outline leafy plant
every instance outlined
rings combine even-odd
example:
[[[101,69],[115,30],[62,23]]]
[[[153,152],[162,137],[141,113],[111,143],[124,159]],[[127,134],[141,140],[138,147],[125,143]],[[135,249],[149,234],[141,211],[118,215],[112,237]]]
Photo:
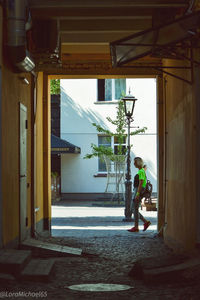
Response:
[[[126,131],[127,124],[126,122],[126,118],[124,110],[124,105],[122,100],[119,100],[118,103],[116,118],[114,120],[109,117],[105,118],[116,127],[116,130],[113,132],[109,130],[104,128],[100,125],[95,123],[91,123],[96,129],[99,133],[102,133],[110,137],[116,137],[118,142],[117,151],[117,156],[126,154],[127,148],[124,152],[123,143],[124,145],[124,140],[127,136]],[[84,156],[85,159],[89,159],[95,157],[101,157],[104,155],[108,156],[112,159],[110,160],[115,160],[116,155],[111,147],[107,147],[102,145],[98,146],[92,143],[91,145],[92,151],[93,152]],[[134,135],[145,132],[147,128],[143,127],[144,128],[138,129],[136,130],[131,132],[130,135]]]
[[[60,79],[52,79],[50,82],[50,93],[53,94],[60,94]]]
[[[59,176],[58,172],[51,172],[51,177],[55,178]]]
[[[88,158],[89,159],[97,156],[102,155],[112,156],[113,154],[113,149],[110,147],[106,147],[102,145],[98,146],[96,146],[96,145],[92,143],[91,146],[92,149],[92,153],[90,154],[86,154],[84,158]]]

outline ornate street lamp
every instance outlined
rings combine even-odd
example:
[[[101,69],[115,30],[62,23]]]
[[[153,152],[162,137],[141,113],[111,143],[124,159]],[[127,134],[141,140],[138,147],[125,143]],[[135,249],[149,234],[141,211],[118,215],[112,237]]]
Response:
[[[127,169],[125,185],[125,219],[122,220],[127,222],[132,220],[131,217],[132,213],[131,209],[132,205],[131,206],[132,196],[132,190],[131,171],[131,167],[130,148],[130,125],[133,120],[132,116],[133,114],[136,98],[130,94],[130,89],[129,91],[129,95],[128,95],[121,99],[124,101],[125,114],[127,118],[128,132],[127,159]]]

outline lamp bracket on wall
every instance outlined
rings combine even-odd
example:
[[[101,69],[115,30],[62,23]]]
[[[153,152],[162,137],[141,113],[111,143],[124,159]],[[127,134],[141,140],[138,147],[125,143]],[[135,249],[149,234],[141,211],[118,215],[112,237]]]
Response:
[[[181,53],[174,49],[173,50],[173,59],[172,56],[172,52],[170,58],[170,59],[183,60],[187,62],[187,65],[182,66],[176,65],[172,66],[168,65],[163,66],[163,65],[146,65],[142,64],[140,65],[136,65],[130,64],[132,65],[126,65],[126,68],[143,68],[148,69],[148,68],[156,70],[162,74],[166,74],[175,78],[183,81],[191,85],[193,84],[194,78],[194,74],[193,76],[194,70],[194,66],[200,66],[200,62],[194,59],[193,58],[193,47],[189,47],[189,55],[185,54],[181,51]],[[176,74],[170,72],[169,70],[189,70],[190,72],[190,79],[187,79],[183,77]],[[167,58],[169,58],[169,56],[164,57]]]
[[[191,41],[183,42],[183,43],[179,43],[179,44],[173,47],[172,46],[168,47],[161,46],[154,51],[151,56],[154,57],[158,57],[168,59],[183,60],[187,62],[188,64],[184,66],[173,66],[151,65],[132,65],[134,64],[128,65],[122,65],[127,67],[128,68],[149,68],[154,69],[160,72],[181,80],[189,84],[193,84],[193,79],[194,79],[193,75],[194,65],[196,65],[200,66],[200,61],[195,60],[193,57],[193,50],[199,48],[200,48],[197,44],[198,43],[194,43]],[[169,69],[180,70],[190,70],[190,78],[189,80],[180,76],[175,74],[168,71]],[[165,70],[168,69],[167,71]]]
[[[195,65],[200,66],[200,62],[194,59],[193,56],[193,49],[192,44],[189,48],[188,54],[184,54],[181,50],[182,53],[181,53],[174,48],[173,51],[173,52],[174,57],[170,59],[176,59],[176,60],[180,59],[188,62],[189,64],[186,66],[163,66],[155,67],[156,70],[160,71],[160,72],[181,80],[191,85],[193,84],[194,78],[194,67]],[[178,75],[170,72],[168,70],[170,69],[181,69],[190,70],[190,78],[189,80]],[[165,70],[168,69],[167,71]]]

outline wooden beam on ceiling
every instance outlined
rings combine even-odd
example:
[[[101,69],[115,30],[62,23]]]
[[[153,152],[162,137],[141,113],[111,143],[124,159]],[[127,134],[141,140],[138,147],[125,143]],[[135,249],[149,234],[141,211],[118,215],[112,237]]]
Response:
[[[63,0],[29,0],[29,6],[32,8],[40,8],[45,7],[43,8],[51,7],[56,8],[61,7],[63,8],[68,7],[66,8],[73,7],[92,7],[96,8],[103,7],[150,7],[156,8],[165,7],[185,7],[187,6],[189,1],[187,0],[133,0],[125,0],[127,1],[121,0],[100,0],[102,1],[96,0]]]
[[[125,18],[141,16],[144,17],[150,17],[152,14],[153,9],[151,8],[128,8],[124,7],[120,8],[115,7],[111,8],[83,8],[85,7],[77,8],[52,8],[46,7],[38,8],[34,8],[34,6],[31,10],[32,17],[35,18],[50,19],[48,18],[59,19],[80,19],[84,18],[89,19],[95,18],[97,17],[102,19],[110,17],[114,17]]]
[[[78,1],[72,0],[68,1],[40,0],[29,0],[29,5],[31,10],[31,14],[33,18],[42,18],[47,19],[51,18],[58,19],[72,19],[85,18],[90,19],[97,17],[101,18],[102,20],[108,17],[119,17],[125,19],[130,17],[143,17],[141,16],[151,17],[154,11],[154,10],[162,8],[165,9],[169,8],[172,10],[186,9],[189,5],[189,0],[133,0],[135,1],[129,0],[103,0],[99,1],[91,0],[84,0]]]
[[[78,64],[78,63],[82,62],[81,63],[85,62],[84,63],[96,62],[109,61],[109,62],[111,61],[111,57],[109,53],[89,53],[63,53],[62,56],[61,61],[62,59],[62,63],[67,62],[72,62],[72,61]]]
[[[92,79],[105,79],[129,78],[157,78],[155,77],[159,74],[151,75],[153,74],[147,75],[148,74],[142,75],[140,75],[135,72],[130,73],[130,71],[127,73],[122,70],[123,73],[114,73],[106,74],[104,73],[92,75],[93,74],[81,74],[83,73],[77,75],[73,74],[68,74],[66,69],[62,69],[64,70],[64,73],[61,73],[62,68],[56,75],[55,70],[50,69],[46,70],[48,69],[45,69],[45,74],[48,75],[49,79]]]
[[[80,53],[84,54],[93,53],[93,54],[97,53],[106,53],[106,54],[110,53],[110,48],[108,43],[101,44],[95,43],[67,43],[69,44],[62,45],[61,48],[61,52],[62,54],[67,53]]]
[[[116,40],[126,37],[139,31],[130,30],[132,31],[114,32],[110,31],[111,32],[98,32],[98,35],[97,32],[69,32],[61,34],[61,42],[62,44],[69,43],[109,43]]]
[[[124,19],[117,22],[115,21],[117,20],[109,19],[104,21],[100,20],[61,20],[60,23],[60,27],[59,29],[61,33],[77,31],[81,32],[82,31],[86,32],[97,31],[103,32],[110,31],[124,31],[122,30],[129,31],[133,30],[136,31],[141,31],[151,27],[152,23],[151,19],[147,19],[129,20]]]
[[[88,51],[88,52],[83,53],[79,52],[70,53],[64,52],[62,54],[62,63],[64,64],[68,62],[71,63],[71,62],[78,63],[84,63],[99,62],[103,62],[103,61],[107,63],[107,62],[111,63],[111,59],[110,52],[105,53],[95,52],[93,53]],[[129,63],[129,65],[139,65],[139,66],[151,64],[155,64],[160,66],[161,63],[161,59],[159,58],[148,56],[145,57],[137,60],[137,61]]]
[[[58,66],[46,65],[41,65],[37,66],[37,71],[43,71],[47,74],[56,76],[53,78],[64,78],[64,75],[68,76],[68,78],[75,76],[74,78],[84,78],[81,76],[85,76],[85,78],[110,78],[131,77],[154,77],[159,74],[162,75],[161,72],[149,66],[149,68],[138,67],[126,68],[127,67],[119,68],[113,68],[110,62],[99,62],[87,63],[83,62],[78,64],[71,62],[62,66]]]

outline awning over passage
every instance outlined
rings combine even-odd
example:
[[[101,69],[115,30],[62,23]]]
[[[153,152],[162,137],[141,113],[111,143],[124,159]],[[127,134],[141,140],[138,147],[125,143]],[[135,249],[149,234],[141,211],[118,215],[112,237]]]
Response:
[[[148,55],[152,55],[156,57],[164,57],[173,58],[177,59],[178,57],[183,59],[183,55],[180,51],[176,53],[177,49],[175,48],[186,48],[191,49],[191,43],[186,43],[187,41],[191,41],[195,36],[198,37],[199,33],[198,29],[200,25],[200,10],[183,16],[172,21],[161,25],[157,27],[153,28],[131,35],[127,37],[110,43],[110,47],[112,58],[112,62],[114,67],[118,67],[123,65],[131,61],[144,57]],[[185,60],[188,58],[184,56]]]
[[[69,153],[80,154],[81,152],[81,148],[74,145],[70,143],[65,140],[61,139],[58,137],[52,134],[51,135],[51,154],[62,154]]]

